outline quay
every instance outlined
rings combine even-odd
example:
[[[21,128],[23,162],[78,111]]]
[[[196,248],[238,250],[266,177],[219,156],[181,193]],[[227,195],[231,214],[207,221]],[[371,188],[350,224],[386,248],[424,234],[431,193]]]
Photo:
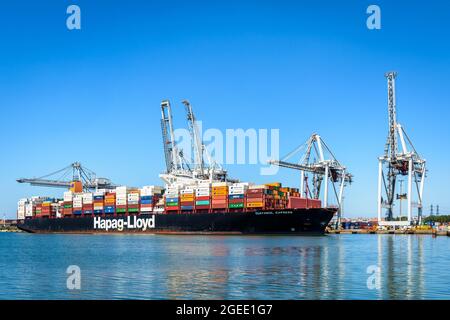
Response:
[[[403,235],[407,234],[412,235],[422,235],[443,236],[450,236],[450,231],[439,231],[428,229],[430,230],[384,230],[362,229],[344,229],[340,230],[332,229],[327,229],[326,232],[328,234],[392,234],[399,235],[403,234]]]

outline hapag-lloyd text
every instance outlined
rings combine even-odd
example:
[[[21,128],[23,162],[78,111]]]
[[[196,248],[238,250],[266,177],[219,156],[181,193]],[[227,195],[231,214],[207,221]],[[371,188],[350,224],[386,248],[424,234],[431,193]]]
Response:
[[[139,218],[136,216],[129,216],[125,219],[126,218],[121,218],[107,219],[100,217],[94,217],[94,229],[98,229],[107,231],[112,230],[122,231],[126,228],[127,229],[136,229],[140,230],[145,231],[149,229],[155,228],[155,215],[153,215],[149,218]]]

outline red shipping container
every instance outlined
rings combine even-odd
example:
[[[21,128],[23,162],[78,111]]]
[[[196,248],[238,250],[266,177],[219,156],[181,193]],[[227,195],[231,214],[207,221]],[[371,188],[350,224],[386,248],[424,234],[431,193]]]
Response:
[[[212,200],[212,202],[210,203],[215,204],[226,204],[229,202],[226,200]]]
[[[212,204],[211,208],[214,209],[223,209],[228,207],[229,206],[225,203],[223,204]]]
[[[210,209],[210,206],[208,205],[202,205],[198,206],[195,206],[195,209],[198,210],[206,210]]]
[[[227,200],[228,198],[228,196],[226,195],[221,195],[219,196],[212,196],[212,200]]]
[[[304,208],[308,208],[308,203],[309,199],[297,197],[289,197],[288,208],[291,209],[299,208],[303,209]]]
[[[181,206],[194,206],[194,201],[181,201]]]
[[[168,211],[177,211],[181,208],[178,206],[171,206],[169,207],[165,207],[165,210]]]
[[[196,197],[196,201],[206,201],[210,200],[210,196],[198,196],[200,197]]]
[[[264,195],[262,194],[249,194],[248,193],[247,198],[264,198]]]
[[[248,189],[247,192],[247,194],[262,194],[264,193],[264,189]]]
[[[243,203],[246,201],[243,199],[230,199],[229,202],[231,204],[236,204]]]

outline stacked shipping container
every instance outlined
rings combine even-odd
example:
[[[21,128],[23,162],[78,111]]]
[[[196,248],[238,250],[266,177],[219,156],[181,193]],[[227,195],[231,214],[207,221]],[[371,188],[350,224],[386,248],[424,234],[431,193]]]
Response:
[[[211,187],[209,181],[207,181],[199,184],[195,191],[195,209],[204,211],[205,210],[209,210],[211,205]]]
[[[247,183],[238,183],[230,184],[225,182],[211,183],[207,181],[203,181],[194,186],[185,186],[182,190],[180,184],[168,187],[163,198],[164,188],[154,186],[145,186],[140,189],[130,189],[126,187],[119,187],[113,191],[99,190],[95,193],[65,192],[62,201],[53,199],[36,197],[29,199],[21,199],[18,203],[17,216],[19,220],[35,216],[40,217],[57,217],[59,212],[64,216],[80,215],[127,214],[143,214],[157,212],[176,212],[180,211],[189,212],[207,212],[220,209],[232,212],[244,210],[262,210],[309,208],[321,208],[321,200],[301,198],[298,189],[282,187],[281,183],[273,183],[262,185],[251,185]]]
[[[228,208],[228,183],[224,182],[219,182],[221,183],[212,183],[211,202],[211,208],[214,209],[221,209]]]
[[[104,203],[104,213],[107,214],[115,214],[116,206],[116,196],[115,192],[109,192],[105,194]]]
[[[82,196],[82,211],[84,215],[92,215],[94,212],[94,203],[93,194],[88,192],[89,193],[83,193]]]
[[[182,190],[181,189],[180,202],[181,210],[186,211],[191,211],[194,209],[195,197],[195,191],[193,186],[189,186]]]
[[[127,193],[128,191],[126,186],[122,186],[124,187],[117,187],[116,190],[116,200],[115,198],[116,212],[118,214],[125,214],[127,211]]]
[[[64,216],[72,215],[73,209],[73,194],[70,190],[69,192],[65,192],[63,198],[63,207],[62,212]]]
[[[153,211],[154,210],[154,206],[161,197],[162,196],[163,188],[154,186],[144,186],[140,191],[140,209],[141,213],[149,213]]]
[[[180,210],[179,188],[178,186],[174,186],[167,189],[165,197],[165,210],[168,211],[176,211]]]
[[[93,194],[93,211],[95,215],[100,215],[104,213],[104,207],[105,191],[103,190],[99,190]]]
[[[228,190],[228,200],[229,204],[228,205],[229,209],[241,209],[245,208],[245,195],[247,191],[249,184],[247,183],[236,183],[234,184],[229,186]]]
[[[139,213],[140,209],[140,190],[136,189],[132,189],[128,191],[127,198],[127,213]]]

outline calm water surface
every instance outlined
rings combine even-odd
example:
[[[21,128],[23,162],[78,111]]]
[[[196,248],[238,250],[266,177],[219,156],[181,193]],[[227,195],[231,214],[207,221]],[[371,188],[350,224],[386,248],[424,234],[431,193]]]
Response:
[[[0,238],[0,299],[425,299],[450,299],[450,237],[440,237],[401,235],[332,235],[320,237],[230,236],[166,236],[144,235],[38,235],[18,233],[1,233]],[[67,290],[67,268],[72,264],[81,268],[81,291]],[[367,269],[380,267],[380,289],[374,287]]]

